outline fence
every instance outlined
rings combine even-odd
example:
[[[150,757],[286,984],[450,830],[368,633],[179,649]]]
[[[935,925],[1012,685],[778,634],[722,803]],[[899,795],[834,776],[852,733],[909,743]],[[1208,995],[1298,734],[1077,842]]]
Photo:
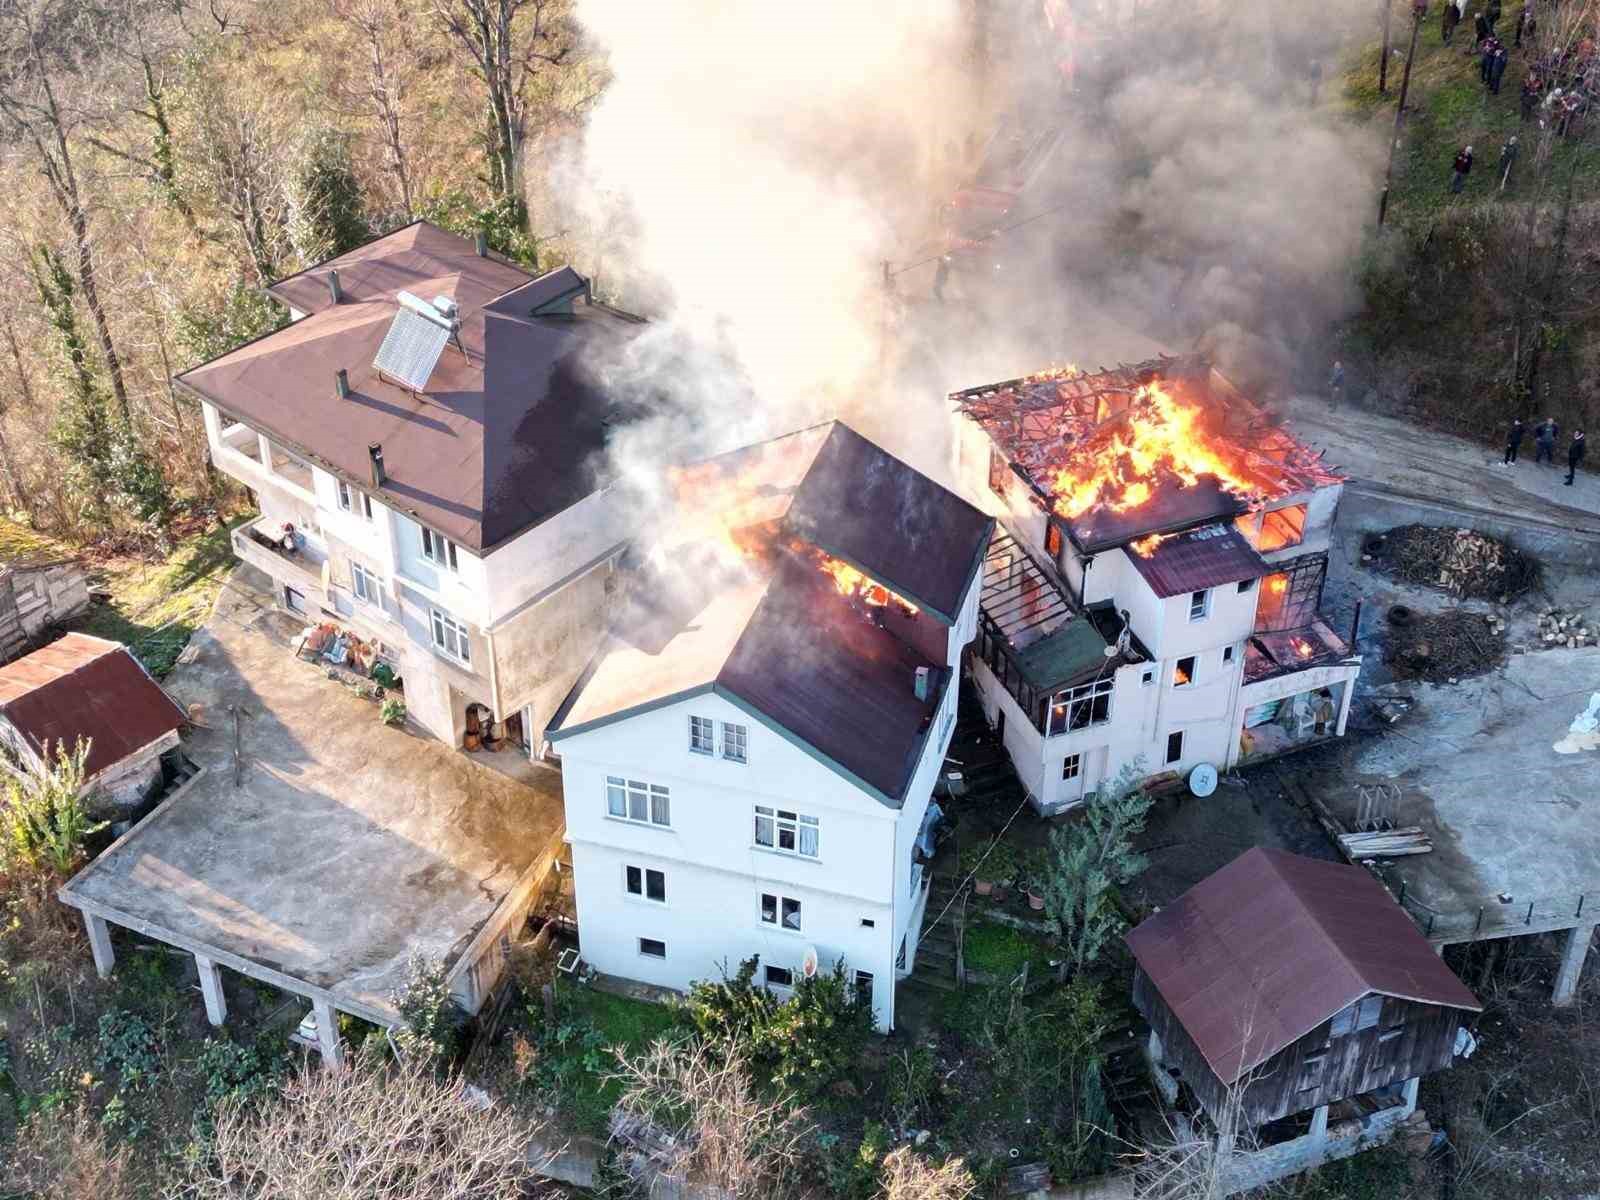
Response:
[[[1461,941],[1514,935],[1523,930],[1530,933],[1566,928],[1582,923],[1587,912],[1591,920],[1600,918],[1600,888],[1563,896],[1502,900],[1499,896],[1484,898],[1480,904],[1446,912],[1434,909],[1411,896],[1402,881],[1396,899],[1430,940]]]

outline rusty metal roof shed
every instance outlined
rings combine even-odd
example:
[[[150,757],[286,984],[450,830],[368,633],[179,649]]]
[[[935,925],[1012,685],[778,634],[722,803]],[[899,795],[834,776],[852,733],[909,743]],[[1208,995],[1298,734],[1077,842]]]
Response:
[[[0,713],[38,754],[52,753],[56,744],[71,749],[80,737],[93,741],[85,769],[90,778],[181,727],[187,717],[122,644],[79,633],[68,633],[57,641],[0,668]]]
[[[1363,996],[1373,993],[1478,1012],[1483,1006],[1446,965],[1380,883],[1362,868],[1312,859],[1256,846],[1196,885],[1168,907],[1138,925],[1126,939],[1139,964],[1220,1080],[1229,1085]]]
[[[1158,597],[1165,598],[1264,576],[1272,569],[1231,524],[1214,524],[1164,537],[1145,554],[1135,546],[1127,547],[1128,557]]]

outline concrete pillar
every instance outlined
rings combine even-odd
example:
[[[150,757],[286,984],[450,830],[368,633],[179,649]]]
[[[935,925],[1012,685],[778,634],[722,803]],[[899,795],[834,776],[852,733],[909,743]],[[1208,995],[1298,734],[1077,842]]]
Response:
[[[272,461],[271,444],[266,435],[258,433],[258,449],[262,467],[269,472],[272,470]]]
[[[1328,1106],[1324,1104],[1316,1108],[1313,1112],[1307,1137],[1321,1141],[1326,1137],[1328,1121]]]
[[[313,1000],[313,1006],[319,1044],[325,1068],[338,1069],[344,1066],[344,1053],[338,1027],[338,1016],[331,1004],[321,1000]]]
[[[1403,1094],[1405,1115],[1407,1115],[1416,1110],[1420,1081],[1420,1077],[1412,1077],[1405,1082]]]
[[[1347,680],[1343,686],[1336,726],[1336,734],[1341,737],[1345,736],[1347,722],[1352,702],[1354,689],[1354,680]]]
[[[96,970],[100,978],[109,978],[115,966],[115,953],[111,942],[108,924],[104,919],[85,911],[84,917]]]
[[[1575,927],[1568,931],[1566,943],[1553,991],[1552,1004],[1559,1007],[1572,1005],[1587,954],[1597,926],[1593,921]]]
[[[213,1027],[221,1027],[225,1024],[227,1010],[219,966],[209,959],[196,953],[195,958],[208,1021]]]

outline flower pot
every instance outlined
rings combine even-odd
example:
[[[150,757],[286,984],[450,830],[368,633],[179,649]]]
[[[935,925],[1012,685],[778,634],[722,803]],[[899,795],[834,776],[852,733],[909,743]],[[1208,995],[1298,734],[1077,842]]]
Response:
[[[1042,911],[1044,907],[1044,898],[1041,894],[1037,894],[1030,889],[1027,893],[1029,908],[1034,911]]]
[[[993,882],[979,878],[974,880],[974,890],[977,895],[986,896],[991,893],[993,886]]]

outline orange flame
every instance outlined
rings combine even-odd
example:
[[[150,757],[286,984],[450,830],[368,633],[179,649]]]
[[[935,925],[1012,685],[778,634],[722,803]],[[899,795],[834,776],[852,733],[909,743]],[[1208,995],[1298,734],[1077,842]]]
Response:
[[[1257,486],[1240,468],[1222,457],[1228,446],[1209,436],[1201,426],[1203,411],[1195,404],[1177,399],[1155,382],[1141,387],[1102,444],[1089,448],[1057,472],[1054,482],[1055,510],[1064,517],[1073,518],[1099,505],[1120,513],[1147,503],[1153,492],[1151,481],[1169,477],[1191,486],[1205,476],[1213,476],[1225,490],[1244,496],[1257,491]]]
[[[1281,595],[1288,589],[1288,581],[1286,576],[1282,574],[1277,574],[1267,578],[1267,588],[1273,595]]]
[[[823,572],[831,578],[840,596],[858,598],[868,605],[884,607],[892,600],[908,614],[915,615],[919,610],[900,596],[849,564],[827,554],[819,548],[796,541],[792,548],[801,553],[808,554]]]
[[[1170,535],[1162,534],[1151,534],[1129,543],[1129,547],[1140,556],[1148,558],[1163,541]]]
[[[1291,639],[1291,645],[1299,656],[1303,658],[1310,658],[1315,652],[1313,646],[1304,639],[1299,637]]]

